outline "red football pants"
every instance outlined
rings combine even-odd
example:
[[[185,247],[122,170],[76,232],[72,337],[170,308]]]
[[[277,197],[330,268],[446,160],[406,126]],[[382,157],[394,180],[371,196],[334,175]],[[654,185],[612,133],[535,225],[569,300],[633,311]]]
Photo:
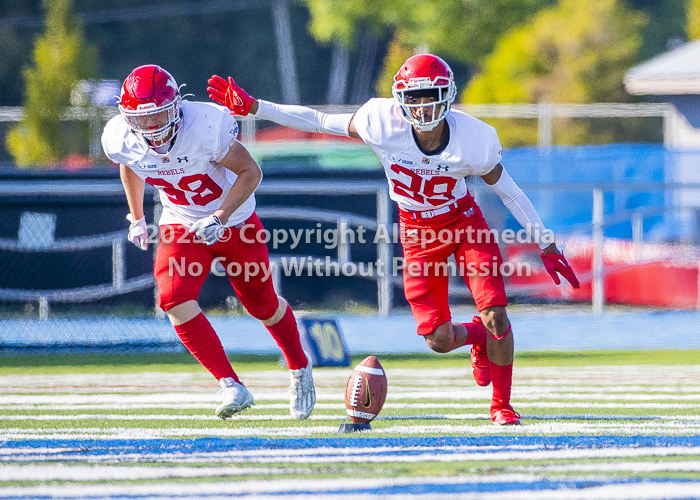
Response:
[[[273,316],[278,306],[278,299],[271,279],[269,258],[266,244],[257,241],[251,242],[263,227],[257,215],[253,213],[245,222],[248,226],[242,236],[242,228],[235,227],[226,229],[222,238],[212,245],[194,242],[186,227],[181,225],[165,225],[160,227],[160,238],[154,266],[154,273],[158,290],[158,305],[166,311],[175,306],[191,300],[197,300],[201,288],[210,271],[213,260],[217,258],[224,268],[241,303],[252,316],[260,320],[267,320]]]
[[[447,265],[448,256],[454,255],[456,263],[455,270],[462,277],[469,288],[479,311],[492,306],[508,306],[503,278],[500,272],[502,261],[500,250],[480,210],[471,195],[467,194],[450,213],[424,219],[414,219],[413,213],[400,210],[400,223],[404,260],[403,277],[404,291],[416,322],[418,335],[428,335],[440,325],[451,320],[448,293],[448,285],[452,270]]]

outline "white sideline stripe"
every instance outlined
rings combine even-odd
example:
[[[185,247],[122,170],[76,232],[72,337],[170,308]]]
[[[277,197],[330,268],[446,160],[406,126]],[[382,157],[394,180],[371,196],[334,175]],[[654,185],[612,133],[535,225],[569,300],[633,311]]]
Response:
[[[700,370],[698,365],[680,365],[672,367],[672,372],[667,365],[619,365],[615,366],[566,367],[566,371],[562,372],[562,367],[517,367],[518,381],[525,385],[541,386],[568,384],[574,386],[583,379],[591,386],[611,387],[610,381],[615,385],[635,387],[629,384],[646,383],[653,386],[660,377],[667,386],[684,386],[690,383],[696,386]],[[98,383],[92,373],[77,374],[5,375],[0,376],[0,387],[14,388],[24,386],[36,388],[63,386],[86,386],[98,388],[106,386],[133,386],[146,388],[152,386],[170,387],[174,384],[180,386],[212,387],[211,375],[196,372],[188,373],[141,372],[139,373],[101,374]],[[464,368],[453,368],[423,369],[419,368],[403,369],[392,368],[384,370],[391,381],[402,382],[414,382],[418,379],[438,381],[448,379],[471,381],[472,377],[469,368],[469,360],[466,358]],[[287,379],[285,369],[241,373],[247,385],[254,385],[260,381],[281,383]],[[340,369],[334,368],[319,368],[314,371],[314,377],[320,386],[326,381],[333,383],[338,381],[345,382],[351,371],[349,367]]]
[[[396,425],[383,428],[376,428],[371,431],[372,435],[406,435],[429,434],[494,435],[502,434],[511,435],[525,435],[536,433],[547,435],[555,435],[565,433],[603,433],[619,435],[630,435],[642,433],[672,435],[692,435],[700,433],[700,422],[686,423],[670,421],[660,422],[638,422],[623,421],[619,422],[549,422],[529,424],[521,426],[465,425],[437,424],[429,425]],[[107,429],[99,428],[49,429],[33,429],[11,428],[0,429],[0,439],[127,439],[149,439],[180,436],[219,436],[223,437],[246,436],[306,436],[327,433],[337,433],[337,426],[290,426],[275,428],[243,427],[237,428],[167,428],[155,429],[118,427]]]
[[[177,420],[206,421],[219,422],[222,420],[213,414],[209,415],[188,415],[154,414],[143,415],[121,414],[90,414],[68,415],[53,415],[45,414],[43,415],[14,415],[0,416],[0,420],[17,421],[31,420],[40,421],[50,421],[55,420],[59,421],[74,420],[125,420],[129,421],[152,420],[162,420],[166,421]],[[277,420],[282,421],[286,420],[290,421],[295,420],[289,415],[261,415],[241,414],[235,416],[235,420]],[[344,420],[347,418],[342,415],[324,415],[312,414],[306,420]],[[488,416],[483,413],[483,417]]]
[[[514,399],[526,401],[535,401],[551,399],[572,400],[609,400],[632,401],[645,401],[649,400],[656,401],[700,401],[700,394],[670,394],[666,395],[640,394],[616,394],[573,392],[545,394],[529,393],[520,390],[514,385],[512,393]],[[427,390],[423,388],[411,390],[405,387],[397,388],[391,387],[387,394],[387,400],[408,399],[454,399],[459,400],[481,398],[486,397],[486,392],[471,389],[461,390],[456,389],[451,391]]]
[[[63,497],[76,498],[104,497],[126,495],[130,497],[137,495],[146,496],[150,499],[164,499],[183,498],[183,495],[197,495],[189,498],[199,498],[199,495],[210,495],[221,494],[229,497],[232,491],[239,495],[248,495],[293,492],[308,492],[351,491],[358,488],[369,489],[397,486],[435,484],[460,484],[501,482],[504,478],[508,481],[526,483],[538,481],[539,477],[529,474],[510,474],[499,478],[474,476],[464,477],[416,478],[410,477],[388,478],[363,478],[361,482],[356,478],[261,480],[242,481],[238,482],[164,484],[104,485],[67,486],[59,488],[54,486],[11,487],[0,489],[0,498],[18,496],[59,498]],[[285,498],[286,494],[281,497],[275,494],[275,498]],[[334,495],[333,498],[344,498]],[[353,496],[362,499],[364,496]]]
[[[251,475],[260,474],[269,474],[273,475],[288,474],[296,471],[279,468],[225,467],[210,468],[206,467],[176,467],[100,466],[81,466],[71,465],[67,467],[63,467],[36,465],[29,465],[11,466],[0,466],[0,475],[3,481],[51,481],[55,480],[72,481],[127,480],[210,477]]]
[[[219,403],[220,399],[214,393],[208,394],[186,393],[181,392],[162,393],[152,394],[98,394],[82,395],[78,394],[24,395],[17,394],[0,396],[0,407],[8,408],[29,404],[33,405],[66,404],[113,403],[117,401],[123,404],[192,403]],[[521,394],[514,386],[513,401],[536,402],[543,400],[579,401],[584,400],[611,400],[619,402],[633,402],[637,404],[660,402],[675,403],[681,401],[698,401],[684,403],[700,407],[700,394],[672,394],[666,395],[638,394],[591,394],[572,392],[553,394]],[[386,399],[393,401],[404,399],[410,401],[426,399],[441,399],[462,401],[471,399],[491,401],[491,388],[442,391],[438,390],[427,391],[422,389],[416,392],[390,385]],[[256,401],[289,401],[288,392],[277,391],[273,392],[257,391],[252,389]],[[344,395],[343,391],[317,391],[317,401],[343,401]]]
[[[313,448],[302,450],[263,450],[161,454],[153,453],[103,454],[92,456],[82,456],[71,453],[47,453],[43,456],[28,454],[26,459],[22,453],[23,449],[15,449],[15,454],[3,460],[22,461],[29,459],[33,461],[47,461],[66,460],[74,463],[85,462],[132,462],[137,459],[144,462],[155,461],[163,463],[229,463],[233,461],[264,464],[268,463],[313,464],[353,462],[359,458],[368,463],[458,462],[478,462],[488,460],[572,460],[650,458],[692,456],[700,455],[700,447],[663,447],[545,450],[490,451],[474,450],[470,453],[468,447],[420,447],[416,450],[412,447],[395,448],[379,447],[374,449],[360,448],[335,449]],[[617,467],[649,467],[649,471],[663,470],[694,471],[700,468],[700,461],[615,463],[577,464],[561,464],[537,466],[518,466],[506,468],[511,472],[547,472],[563,466],[562,471],[617,471]],[[5,470],[7,466],[0,466],[0,475]],[[436,453],[436,451],[448,451],[453,453]]]
[[[154,409],[158,408],[177,409],[212,409],[216,404],[184,403],[114,403],[94,404],[54,404],[48,405],[28,404],[0,405],[0,410],[50,410],[54,411],[97,410],[139,409]],[[641,409],[700,409],[700,404],[642,403],[581,403],[565,401],[559,402],[546,402],[530,403],[513,400],[517,409],[524,408],[569,409],[573,408],[628,409],[632,408]],[[482,409],[489,404],[486,400],[480,403],[385,403],[383,408],[400,409],[442,409],[446,408],[467,409]],[[289,402],[283,403],[257,403],[253,408],[257,410],[264,409],[289,409]],[[345,408],[338,398],[338,403],[317,403],[314,408],[340,410]],[[4,417],[0,415],[0,421]]]
[[[306,500],[320,494],[335,500],[368,500],[372,499],[437,500],[448,499],[471,500],[559,500],[647,500],[697,498],[697,483],[676,482],[616,484],[576,489],[537,490],[454,493],[385,494],[379,495],[351,493],[358,487],[369,490],[373,489],[435,484],[446,485],[505,482],[518,483],[532,483],[542,480],[539,476],[522,474],[491,477],[470,476],[454,478],[450,477],[386,478],[363,478],[361,482],[356,478],[274,480],[178,484],[88,485],[11,487],[0,490],[0,498],[33,498],[37,497],[99,499],[114,497],[145,498],[152,500],[181,500],[207,498],[230,498],[232,490],[239,495],[253,496],[274,495],[275,499],[294,500]],[[563,481],[581,478],[563,477]]]
[[[362,365],[359,365],[355,366],[354,371],[358,371],[364,373],[381,376],[384,375],[384,371],[380,368],[376,368]]]
[[[700,461],[675,461],[673,462],[637,462],[615,463],[578,464],[516,467],[511,468],[514,472],[520,470],[537,473],[546,472],[546,473],[557,472],[633,472],[637,473],[654,472],[700,472]]]
[[[95,420],[125,420],[129,421],[152,420],[177,421],[177,420],[206,421],[220,422],[219,418],[212,414],[201,415],[145,414],[141,415],[125,414],[52,414],[30,415],[10,415],[0,416],[0,421],[23,421],[27,420],[42,421]],[[346,409],[346,414],[366,418],[375,418],[379,420],[415,420],[426,419],[430,420],[441,419],[448,420],[479,419],[492,420],[489,413],[462,413],[399,415],[377,415]],[[635,416],[616,415],[611,419],[609,415],[598,415],[588,414],[584,420],[662,420],[697,421],[700,425],[700,415],[653,415]],[[245,413],[235,416],[235,420],[275,420],[279,421],[294,420],[288,415],[255,414]],[[344,420],[345,416],[337,414],[320,414],[316,412],[308,417],[307,420]],[[552,419],[564,417],[566,415],[549,415]],[[538,420],[537,417],[522,415],[526,419]],[[333,405],[334,410],[341,405]],[[315,409],[321,409],[316,404]],[[288,405],[283,407],[287,409]]]

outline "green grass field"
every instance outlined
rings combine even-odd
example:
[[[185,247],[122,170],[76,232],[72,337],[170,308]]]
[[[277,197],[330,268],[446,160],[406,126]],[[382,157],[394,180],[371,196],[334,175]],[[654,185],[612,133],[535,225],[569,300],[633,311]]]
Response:
[[[288,415],[288,375],[276,356],[230,356],[231,362],[256,399],[255,407],[225,422],[214,417],[218,385],[189,354],[82,355],[66,354],[0,357],[0,498],[131,498],[207,498],[253,495],[291,498],[295,495],[338,498],[355,493],[385,498],[423,491],[422,498],[483,498],[511,491],[531,492],[521,498],[579,498],[574,492],[588,492],[580,498],[679,498],[700,498],[700,351],[605,351],[524,353],[516,356],[512,405],[524,416],[522,427],[492,426],[488,413],[491,389],[476,386],[470,374],[468,351],[446,355],[379,355],[390,385],[384,409],[367,433],[337,434],[338,425],[346,422],[342,394],[351,369],[364,355],[353,356],[351,368],[314,368],[318,402],[308,421],[294,421]]]

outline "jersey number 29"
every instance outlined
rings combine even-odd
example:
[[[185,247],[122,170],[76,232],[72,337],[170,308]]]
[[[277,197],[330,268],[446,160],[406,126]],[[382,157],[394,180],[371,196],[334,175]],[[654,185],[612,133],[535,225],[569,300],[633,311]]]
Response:
[[[146,182],[155,188],[160,188],[174,204],[181,205],[191,205],[204,206],[214,200],[219,198],[223,193],[222,188],[212,179],[206,174],[197,174],[183,177],[177,183],[178,189],[169,182],[161,178],[147,178]],[[189,199],[186,193],[195,193]]]
[[[393,164],[390,169],[397,174],[408,177],[409,183],[408,185],[395,178],[391,179],[394,193],[406,197],[410,198],[422,204],[428,203],[433,206],[437,206],[454,199],[452,192],[457,182],[455,178],[443,176],[434,176],[428,179],[422,177],[410,170],[399,165]]]

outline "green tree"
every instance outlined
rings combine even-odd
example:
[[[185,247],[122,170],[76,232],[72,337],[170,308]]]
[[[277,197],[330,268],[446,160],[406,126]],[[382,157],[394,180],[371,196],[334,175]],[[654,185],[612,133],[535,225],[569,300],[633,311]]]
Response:
[[[85,42],[79,21],[71,12],[71,0],[44,0],[43,5],[47,13],[44,33],[35,41],[32,66],[23,70],[26,87],[24,117],[21,122],[10,130],[6,137],[6,145],[18,166],[40,165],[59,161],[72,149],[76,137],[69,137],[60,125],[59,116],[70,104],[71,89],[79,80],[95,77],[97,68],[97,51]],[[86,145],[88,140],[88,123],[80,123],[73,132],[75,136],[81,137]]]
[[[536,103],[544,99],[557,103],[625,102],[628,98],[623,85],[624,72],[636,62],[641,44],[640,30],[646,24],[646,16],[631,10],[618,0],[561,0],[558,5],[541,11],[528,26],[513,30],[499,42],[497,48],[486,60],[481,74],[473,80],[461,97],[461,101],[467,103]],[[613,139],[611,126],[597,122],[596,126],[558,119],[554,137],[556,143],[582,143],[608,142]],[[496,126],[505,147],[536,143],[537,127],[530,123],[512,120],[490,120]]]
[[[352,49],[360,34],[360,27],[366,25],[377,33],[392,30],[394,36],[383,65],[383,70],[376,87],[381,95],[386,95],[391,85],[391,77],[396,72],[406,53],[410,56],[416,48],[436,53],[443,57],[468,65],[478,65],[482,58],[490,53],[501,36],[512,27],[525,22],[544,6],[551,4],[552,0],[390,0],[380,2],[366,0],[304,0],[311,14],[310,31],[316,40],[322,43],[336,42]]]
[[[695,40],[700,38],[700,0],[688,0],[687,11],[687,21],[686,32],[689,40]]]

